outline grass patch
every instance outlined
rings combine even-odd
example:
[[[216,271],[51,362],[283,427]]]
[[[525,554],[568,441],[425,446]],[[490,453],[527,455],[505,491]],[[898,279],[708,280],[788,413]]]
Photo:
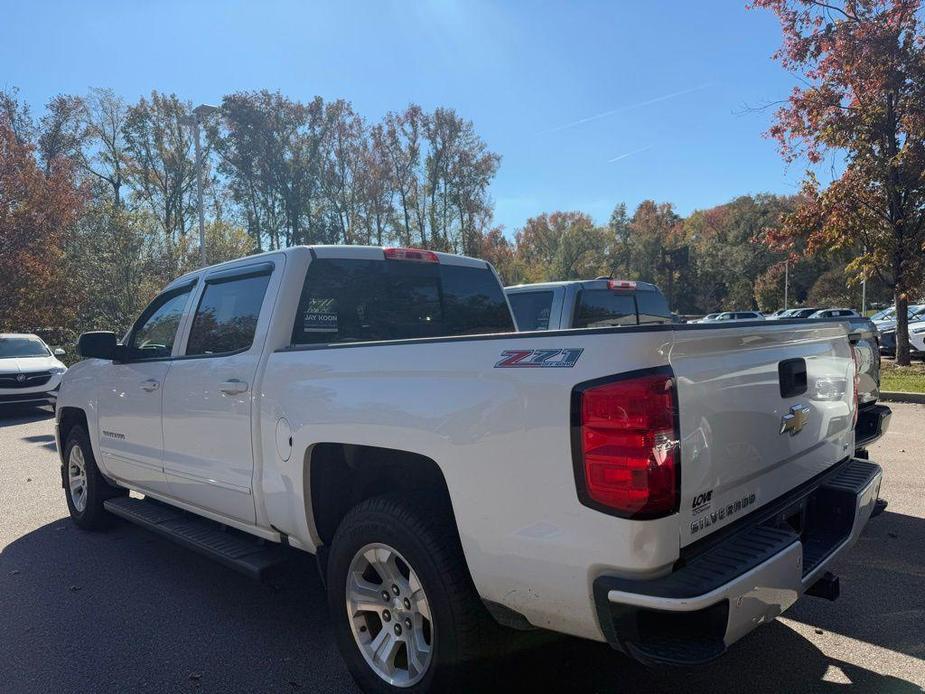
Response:
[[[881,390],[888,391],[908,392],[925,393],[925,363],[914,363],[907,367],[896,366],[895,362],[883,360],[881,364]]]

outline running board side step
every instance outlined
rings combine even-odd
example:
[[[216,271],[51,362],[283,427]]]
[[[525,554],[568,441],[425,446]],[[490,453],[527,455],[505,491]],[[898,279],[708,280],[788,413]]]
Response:
[[[103,505],[109,512],[223,564],[253,579],[262,580],[270,578],[282,569],[292,555],[284,547],[253,537],[232,529],[226,530],[220,524],[151,499],[140,499],[124,496],[106,500]]]

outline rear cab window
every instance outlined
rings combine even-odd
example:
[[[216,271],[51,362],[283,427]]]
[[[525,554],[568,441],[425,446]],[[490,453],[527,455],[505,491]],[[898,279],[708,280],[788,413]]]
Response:
[[[554,296],[554,292],[549,290],[529,292],[513,292],[507,295],[518,326],[519,331],[527,331],[548,330]]]
[[[310,263],[304,282],[292,334],[292,345],[330,344],[423,338],[507,332],[515,330],[510,310],[499,282],[488,266],[477,267],[418,261],[339,258],[316,258]]]
[[[639,319],[639,324],[658,324],[667,322],[671,322],[671,315],[666,298],[660,292],[654,291],[639,291],[635,294],[637,303]]]
[[[667,323],[671,321],[671,315],[665,298],[660,292],[648,290],[624,291],[603,288],[601,289],[582,289],[578,295],[573,324],[573,328],[583,328]]]

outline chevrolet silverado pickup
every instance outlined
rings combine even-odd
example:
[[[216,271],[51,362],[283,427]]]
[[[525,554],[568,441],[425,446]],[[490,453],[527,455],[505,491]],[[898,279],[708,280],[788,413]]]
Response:
[[[113,333],[85,333],[78,344],[83,360],[66,372],[55,418],[65,494],[72,520],[81,528],[101,528],[115,514],[259,578],[295,549],[314,554],[325,581],[335,639],[354,678],[365,692],[478,691],[490,647],[505,628],[544,629],[605,642],[644,663],[692,665],[714,659],[756,626],[771,621],[805,593],[835,598],[839,581],[828,570],[859,536],[876,505],[881,478],[879,465],[853,457],[858,367],[844,322],[820,321],[687,325],[665,323],[518,333],[496,271],[482,260],[413,249],[319,246],[290,248],[201,269],[172,281],[119,341]]]
[[[671,322],[672,316],[665,298],[655,285],[642,281],[599,278],[593,280],[578,280],[515,285],[504,288],[520,331],[569,329],[573,328],[630,326]],[[848,325],[849,337],[859,363],[858,402],[859,408],[855,429],[857,458],[868,458],[867,447],[879,439],[888,429],[892,413],[889,407],[879,402],[880,364],[879,334],[873,322],[850,311],[853,315],[829,315],[816,317],[842,320]],[[711,322],[723,314],[711,314],[697,323]],[[741,312],[742,317],[749,313],[752,320],[763,320],[757,312]],[[733,320],[746,320],[735,312]]]

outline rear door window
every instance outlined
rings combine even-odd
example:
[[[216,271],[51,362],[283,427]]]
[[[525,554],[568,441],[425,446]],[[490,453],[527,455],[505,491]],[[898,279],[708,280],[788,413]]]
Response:
[[[297,345],[393,340],[514,331],[514,325],[503,291],[493,272],[487,267],[483,268],[397,260],[314,259],[307,271],[293,330],[292,343]]]
[[[632,293],[616,292],[608,289],[582,290],[579,294],[573,328],[578,328],[637,325],[636,303]]]
[[[513,292],[507,295],[517,322],[518,330],[525,331],[548,330],[554,293],[553,291],[538,291],[534,292]]]
[[[244,276],[216,282],[207,283],[192,323],[185,355],[220,355],[246,350],[252,345],[261,308],[271,274],[267,273],[254,276]]]

